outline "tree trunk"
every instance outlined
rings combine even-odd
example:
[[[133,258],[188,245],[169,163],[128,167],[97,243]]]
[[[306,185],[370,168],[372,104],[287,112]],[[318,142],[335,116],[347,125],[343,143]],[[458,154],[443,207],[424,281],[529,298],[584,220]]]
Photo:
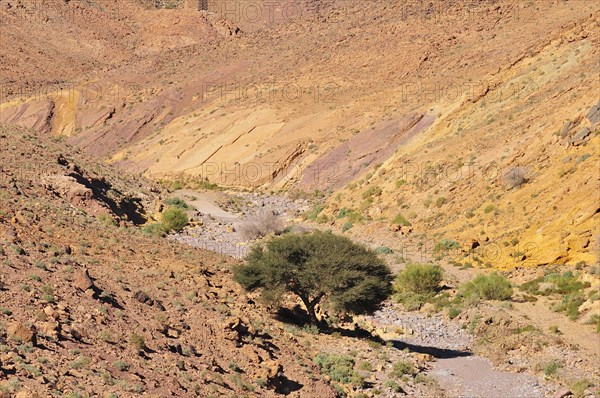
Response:
[[[320,294],[312,300],[307,297],[300,296],[301,299],[306,308],[308,314],[312,324],[313,324],[319,328],[323,325],[318,318],[316,314],[315,308],[323,296],[323,294]]]
[[[312,323],[315,325],[319,326],[320,322],[316,315],[315,306],[309,304],[307,307],[307,311]]]

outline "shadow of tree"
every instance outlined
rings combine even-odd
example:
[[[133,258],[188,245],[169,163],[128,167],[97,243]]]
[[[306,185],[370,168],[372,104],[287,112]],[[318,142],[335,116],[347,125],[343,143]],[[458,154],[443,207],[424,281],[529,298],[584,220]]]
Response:
[[[439,359],[444,359],[451,358],[473,356],[472,352],[441,348],[429,346],[424,346],[413,344],[408,343],[398,340],[392,340],[392,345],[399,350],[403,350],[407,348],[409,351],[418,353],[427,354]]]
[[[284,395],[288,395],[293,392],[298,391],[305,386],[302,384],[287,378],[285,375],[280,375],[272,383],[276,393]]]

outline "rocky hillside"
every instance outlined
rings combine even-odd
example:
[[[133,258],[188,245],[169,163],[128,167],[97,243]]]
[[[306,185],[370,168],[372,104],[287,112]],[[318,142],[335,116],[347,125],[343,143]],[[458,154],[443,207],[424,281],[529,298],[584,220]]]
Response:
[[[86,396],[129,396],[141,394],[158,397],[248,395],[265,397],[286,394],[305,397],[333,397],[332,389],[322,380],[309,352],[304,348],[240,291],[229,275],[230,261],[218,255],[147,236],[134,226],[159,199],[160,190],[143,180],[124,179],[122,172],[100,165],[59,142],[54,143],[24,131],[0,129],[0,143],[8,150],[0,152],[0,330],[0,397]]]
[[[442,107],[436,108],[437,120],[426,132],[413,138],[383,162],[371,168],[329,201],[328,219],[335,219],[341,209],[358,211],[362,218],[381,221],[372,227],[386,230],[391,222],[393,232],[412,241],[414,254],[432,258],[440,254],[440,241],[459,243],[449,255],[456,257],[471,256],[466,260],[480,265],[507,266],[579,263],[594,264],[597,260],[599,245],[598,227],[600,212],[598,205],[600,151],[600,102],[598,98],[598,18],[594,17],[570,28],[505,69],[500,69],[482,90],[464,98],[450,109]],[[349,220],[342,217],[337,223],[341,226]]]
[[[600,13],[594,1],[518,2],[499,0],[480,2],[405,2],[304,1],[255,2],[253,10],[241,4],[231,8],[224,1],[160,3],[131,2],[102,6],[94,2],[45,2],[42,24],[26,1],[2,2],[2,34],[11,39],[0,55],[5,66],[0,77],[4,93],[0,111],[0,122],[58,136],[98,157],[155,179],[196,179],[231,187],[340,192],[332,196],[321,220],[336,219],[340,210],[357,212],[361,220],[379,220],[387,228],[398,215],[412,225],[413,235],[428,232],[426,245],[433,247],[442,239],[488,248],[477,256],[483,265],[504,266],[527,261],[532,264],[593,262],[596,244],[597,207],[592,194],[598,187],[598,20]],[[71,51],[76,36],[83,51]],[[349,222],[340,218],[338,228]]]

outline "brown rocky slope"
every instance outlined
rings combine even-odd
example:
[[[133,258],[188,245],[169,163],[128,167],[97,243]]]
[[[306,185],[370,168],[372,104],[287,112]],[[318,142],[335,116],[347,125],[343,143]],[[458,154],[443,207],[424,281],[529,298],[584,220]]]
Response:
[[[120,172],[100,165],[81,154],[68,155],[64,143],[53,143],[22,130],[1,129],[0,136],[2,147],[10,150],[0,152],[0,268],[0,396],[36,396],[129,396],[141,394],[158,397],[177,396],[218,396],[237,394],[252,396],[276,396],[284,392],[290,396],[321,397],[333,396],[331,388],[316,376],[319,372],[308,353],[282,331],[280,324],[265,322],[266,314],[242,293],[229,276],[229,260],[218,255],[147,236],[134,226],[134,217],[129,215],[128,204],[137,203],[136,214],[143,214],[143,204],[158,200],[158,189],[141,180],[125,180]]]

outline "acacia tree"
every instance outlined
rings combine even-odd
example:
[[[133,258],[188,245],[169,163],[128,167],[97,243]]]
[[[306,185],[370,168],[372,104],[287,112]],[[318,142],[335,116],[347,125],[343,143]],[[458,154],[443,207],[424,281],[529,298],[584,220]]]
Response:
[[[259,244],[253,247],[246,260],[246,264],[234,268],[234,278],[248,291],[261,290],[262,298],[271,303],[276,302],[286,293],[292,293],[299,297],[305,307],[312,322],[318,326],[320,323],[315,310],[316,305],[324,301],[335,310],[346,313],[357,314],[371,313],[379,308],[382,302],[392,294],[392,278],[390,268],[378,257],[375,252],[344,237],[324,232],[314,232],[307,234],[289,234],[273,239],[265,244]]]

